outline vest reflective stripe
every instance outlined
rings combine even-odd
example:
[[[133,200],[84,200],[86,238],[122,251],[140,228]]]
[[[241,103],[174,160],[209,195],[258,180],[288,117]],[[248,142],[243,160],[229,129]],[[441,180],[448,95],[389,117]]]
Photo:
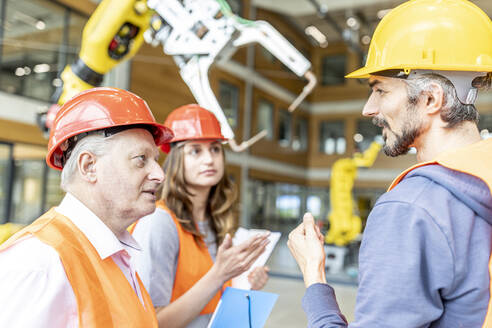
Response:
[[[158,207],[166,211],[172,218],[175,223],[177,229],[179,240],[179,252],[174,284],[171,299],[172,302],[188,291],[195,284],[208,272],[213,265],[213,261],[205,244],[199,245],[196,243],[192,234],[184,230],[173,212],[167,208],[163,201],[159,201],[157,204]],[[208,314],[213,313],[221,297],[223,291],[227,286],[231,286],[231,282],[229,281],[223,286],[222,290],[217,292],[210,301],[203,309],[200,314]]]
[[[137,278],[144,302],[144,307],[140,300],[121,270],[110,257],[102,260],[94,247],[80,230],[67,218],[52,209],[33,223],[17,233],[0,247],[0,251],[4,250],[11,246],[20,238],[28,234],[32,234],[44,243],[52,247],[57,251],[76,299],[78,312],[79,327],[93,327],[97,328],[120,327],[130,327],[135,328],[158,327],[154,309],[150,298],[138,276]]]
[[[428,165],[440,165],[450,169],[471,175],[480,179],[485,182],[492,195],[492,139],[486,139],[466,147],[447,152],[439,155],[435,160],[418,164],[404,171],[393,181],[388,190],[389,191],[395,187],[408,173],[417,168]],[[492,328],[492,303],[489,298],[489,303],[487,313],[482,328]],[[489,277],[491,277],[489,286],[490,292],[492,296],[492,256],[489,260]]]

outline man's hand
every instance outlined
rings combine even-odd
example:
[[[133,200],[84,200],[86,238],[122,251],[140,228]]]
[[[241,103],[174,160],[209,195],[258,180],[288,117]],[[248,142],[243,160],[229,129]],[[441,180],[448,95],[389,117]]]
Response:
[[[303,218],[303,222],[289,234],[289,239],[287,243],[290,250],[301,270],[304,278],[305,286],[308,287],[315,283],[326,283],[324,263],[325,263],[325,255],[323,246],[324,244],[323,237],[318,228],[315,224],[314,219],[311,213],[306,213]]]

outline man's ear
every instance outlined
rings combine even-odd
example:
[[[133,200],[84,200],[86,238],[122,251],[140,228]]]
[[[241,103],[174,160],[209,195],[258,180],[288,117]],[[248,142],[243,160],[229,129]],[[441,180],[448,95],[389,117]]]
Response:
[[[423,93],[424,98],[422,99],[424,103],[423,104],[425,108],[427,114],[433,115],[439,113],[444,103],[444,91],[441,85],[434,82],[429,85],[429,89]]]
[[[77,161],[79,173],[82,179],[90,183],[94,183],[97,181],[96,166],[97,156],[92,153],[88,151],[84,151],[79,154]]]

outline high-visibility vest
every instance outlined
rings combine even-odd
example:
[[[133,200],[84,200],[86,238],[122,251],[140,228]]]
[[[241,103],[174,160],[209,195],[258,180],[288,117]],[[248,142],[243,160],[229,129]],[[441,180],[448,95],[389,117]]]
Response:
[[[492,139],[486,139],[466,147],[453,150],[439,155],[435,160],[427,162],[420,163],[406,170],[395,179],[389,188],[388,191],[394,188],[408,173],[417,168],[428,165],[437,164],[450,169],[471,175],[480,179],[485,182],[492,195]],[[492,302],[489,300],[488,310],[482,328],[492,328]],[[489,287],[490,289],[490,295],[492,295],[492,256],[489,261],[489,275],[491,278]]]
[[[69,282],[73,290],[77,305],[79,327],[103,328],[114,327],[126,327],[137,328],[158,327],[154,308],[149,295],[137,274],[137,279],[144,303],[144,306],[121,270],[111,257],[102,260],[94,247],[82,232],[66,217],[51,209],[31,224],[17,233],[0,246],[0,252],[5,250],[12,246],[18,239],[31,234],[44,243],[52,247],[57,251]]]
[[[172,218],[176,226],[179,240],[179,251],[174,283],[170,302],[172,302],[176,300],[190,289],[210,270],[213,265],[213,261],[207,247],[204,242],[198,244],[195,240],[193,234],[183,229],[176,216],[165,204],[164,201],[158,201],[155,205],[168,213]],[[200,314],[209,314],[214,312],[217,305],[225,288],[231,285],[231,281],[227,281],[223,286],[221,290],[219,290],[202,310]],[[128,229],[132,233],[138,221]]]

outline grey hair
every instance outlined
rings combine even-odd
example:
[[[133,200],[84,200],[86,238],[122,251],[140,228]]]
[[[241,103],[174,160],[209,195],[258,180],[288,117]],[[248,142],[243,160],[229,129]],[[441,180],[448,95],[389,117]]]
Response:
[[[451,128],[465,121],[471,121],[478,125],[479,117],[479,113],[473,104],[463,104],[459,99],[457,95],[456,90],[452,83],[446,78],[438,74],[432,73],[423,74],[411,79],[404,80],[407,86],[408,102],[413,105],[417,104],[420,96],[423,92],[431,91],[430,87],[431,83],[437,83],[442,87],[444,96],[442,108],[440,114],[442,120],[447,123],[446,128]]]
[[[77,164],[79,155],[83,152],[87,151],[93,154],[97,157],[101,157],[107,153],[113,136],[105,137],[100,133],[94,133],[83,138],[76,143],[70,155],[62,169],[60,186],[66,193],[70,183],[71,183],[76,172],[78,168]]]

